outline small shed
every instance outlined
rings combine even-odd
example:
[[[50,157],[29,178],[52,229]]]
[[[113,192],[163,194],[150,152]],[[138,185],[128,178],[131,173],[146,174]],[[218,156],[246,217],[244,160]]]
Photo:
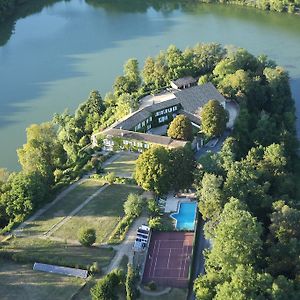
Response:
[[[186,77],[180,78],[176,80],[172,81],[171,80],[171,84],[172,88],[179,90],[185,89],[196,85],[197,81],[192,76],[188,76]]]

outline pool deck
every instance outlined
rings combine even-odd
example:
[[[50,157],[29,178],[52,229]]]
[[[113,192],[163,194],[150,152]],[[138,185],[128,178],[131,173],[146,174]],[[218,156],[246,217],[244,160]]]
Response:
[[[178,208],[178,204],[181,202],[191,202],[191,199],[186,197],[178,198],[180,197],[175,197],[171,195],[167,197],[165,208],[165,213],[177,212]]]

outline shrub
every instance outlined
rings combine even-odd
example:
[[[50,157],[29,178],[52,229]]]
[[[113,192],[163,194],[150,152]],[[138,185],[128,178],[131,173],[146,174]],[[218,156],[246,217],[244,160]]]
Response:
[[[162,221],[161,217],[153,217],[155,218],[150,218],[148,224],[151,229],[156,230],[161,230],[162,228]]]
[[[127,199],[124,204],[124,211],[127,216],[132,216],[137,217],[141,214],[143,206],[143,200],[136,194],[130,193],[127,198]]]
[[[101,270],[99,266],[98,262],[94,262],[88,269],[91,274],[98,274],[102,271]]]
[[[137,275],[133,268],[131,264],[128,264],[128,268],[126,280],[125,284],[126,292],[126,300],[133,300],[137,298],[138,292],[137,288],[136,287]]]
[[[125,215],[121,221],[120,221],[115,229],[109,239],[109,243],[119,243],[123,241],[129,228],[132,223],[134,219],[134,217],[132,216],[127,216]]]
[[[108,274],[97,282],[96,284],[90,291],[91,296],[93,300],[112,300],[116,298],[116,295],[114,294],[115,288],[120,282],[120,273],[116,270]]]
[[[156,290],[157,287],[154,281],[152,281],[148,283],[148,285],[149,289],[153,291]]]
[[[115,181],[116,177],[114,172],[110,172],[105,176],[105,180],[110,184],[113,184]]]
[[[83,228],[79,230],[78,236],[79,242],[84,246],[89,247],[93,244],[95,243],[96,239],[96,233],[95,229],[91,228]]]
[[[154,217],[159,216],[160,212],[160,209],[156,201],[154,200],[156,199],[149,199],[147,202],[147,206],[150,217]]]

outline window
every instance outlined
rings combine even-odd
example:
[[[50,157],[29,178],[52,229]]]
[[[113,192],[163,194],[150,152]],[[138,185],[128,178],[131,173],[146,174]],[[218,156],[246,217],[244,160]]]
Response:
[[[146,126],[145,125],[145,121],[142,122],[142,127]]]
[[[168,121],[168,116],[166,115],[167,116],[160,117],[158,120],[159,123],[162,123],[166,121],[167,119]]]
[[[149,119],[151,123],[152,120],[152,116],[151,115]]]

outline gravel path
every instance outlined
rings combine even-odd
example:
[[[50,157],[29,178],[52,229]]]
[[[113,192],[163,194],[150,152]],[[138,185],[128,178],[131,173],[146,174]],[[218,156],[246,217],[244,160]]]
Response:
[[[107,274],[118,267],[124,255],[127,255],[129,259],[129,263],[132,263],[133,257],[133,252],[132,248],[134,244],[135,238],[136,240],[136,235],[138,227],[147,222],[147,218],[145,217],[141,217],[137,219],[136,219],[132,226],[130,228],[128,232],[124,241],[119,245],[113,247],[117,252],[115,256],[112,260],[106,271]]]

